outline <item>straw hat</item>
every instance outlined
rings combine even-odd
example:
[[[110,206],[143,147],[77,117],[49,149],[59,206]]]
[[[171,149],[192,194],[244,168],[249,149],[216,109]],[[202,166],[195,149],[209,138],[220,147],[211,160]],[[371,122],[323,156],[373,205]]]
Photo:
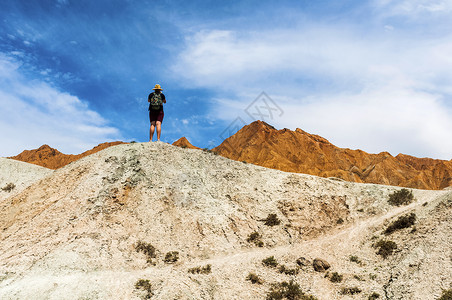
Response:
[[[163,90],[159,84],[156,84],[154,88],[152,89],[155,90]]]

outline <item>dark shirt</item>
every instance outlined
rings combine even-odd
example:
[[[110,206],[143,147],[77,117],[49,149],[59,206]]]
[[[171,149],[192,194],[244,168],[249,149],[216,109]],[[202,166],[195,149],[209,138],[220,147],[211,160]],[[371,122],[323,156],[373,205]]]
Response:
[[[156,92],[151,92],[153,93],[150,93],[148,97],[148,101],[150,102],[152,95]],[[162,93],[160,93],[162,99],[163,100],[161,101],[166,100],[165,97],[166,96]],[[160,108],[157,110],[163,110],[163,103]],[[151,110],[151,105],[150,103],[148,110]]]

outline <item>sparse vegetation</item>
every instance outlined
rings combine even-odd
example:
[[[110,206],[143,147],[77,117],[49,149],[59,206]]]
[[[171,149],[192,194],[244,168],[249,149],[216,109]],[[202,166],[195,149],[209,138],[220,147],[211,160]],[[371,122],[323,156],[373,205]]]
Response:
[[[262,236],[257,232],[255,231],[248,236],[247,241],[248,242],[253,243],[257,246],[259,247],[263,247],[264,245],[263,241],[261,240]]]
[[[346,295],[352,295],[357,294],[362,292],[362,290],[357,287],[343,287],[341,290],[341,294]]]
[[[146,292],[145,297],[145,299],[149,299],[151,298],[153,294],[152,292],[152,288],[151,284],[149,280],[139,279],[135,284],[135,288],[138,289],[142,290]]]
[[[449,290],[443,290],[442,294],[440,298],[437,300],[452,300],[452,289],[447,289]]]
[[[190,273],[195,274],[207,274],[211,273],[211,265],[209,264],[203,267],[198,266],[193,268],[191,268],[187,271]]]
[[[2,188],[3,191],[10,192],[16,187],[14,183],[10,183],[6,184],[6,186]]]
[[[407,189],[403,188],[403,189],[396,191],[393,193],[389,195],[389,198],[388,203],[392,205],[397,206],[405,205],[411,203],[414,199],[414,197],[411,191]]]
[[[262,284],[263,282],[263,281],[259,276],[255,274],[250,272],[246,278],[246,280],[248,280],[252,282],[254,284]]]
[[[375,300],[379,298],[380,296],[378,293],[374,292],[370,295],[369,294],[368,300]]]
[[[338,274],[340,273],[334,272],[331,274],[330,281],[335,283],[340,282],[343,280],[343,275]]]
[[[375,280],[377,277],[377,275],[372,273],[370,275],[369,273],[369,277],[371,280]]]
[[[278,300],[282,299],[295,300],[316,300],[317,298],[311,295],[308,295],[303,292],[298,284],[292,280],[289,282],[283,282],[272,284],[269,292],[266,298],[268,300]]]
[[[272,256],[268,257],[262,260],[263,265],[269,267],[275,267],[279,264],[278,263],[274,257],[275,256]]]
[[[172,252],[167,252],[165,256],[164,261],[166,263],[175,263],[179,258],[179,252],[177,251],[170,251]]]
[[[387,240],[382,240],[381,238],[375,245],[376,248],[379,248],[377,252],[377,254],[382,256],[382,257],[386,259],[389,255],[392,255],[394,250],[397,249],[397,246],[395,242]]]
[[[358,275],[354,275],[353,277],[358,280],[360,281],[364,281],[364,279],[363,279]]]
[[[388,235],[397,230],[398,230],[410,227],[415,224],[416,217],[415,213],[411,213],[411,214],[399,217],[399,218],[388,226],[384,232],[384,234]]]
[[[140,241],[138,241],[135,247],[136,251],[138,252],[142,252],[146,255],[147,261],[148,263],[155,264],[152,259],[156,257],[156,251],[155,247],[148,243]]]
[[[344,222],[343,218],[339,218],[336,222],[338,224],[343,224]]]
[[[361,262],[361,261],[357,256],[351,255],[353,256],[349,256],[351,257],[349,258],[351,262],[356,262],[354,263],[360,264]]]
[[[291,269],[286,267],[285,265],[280,265],[278,271],[283,274],[290,275],[294,275],[298,274],[298,271],[300,271],[296,268]]]
[[[264,225],[271,226],[275,226],[280,224],[281,222],[278,218],[276,214],[269,214],[266,219],[261,220],[264,221]]]

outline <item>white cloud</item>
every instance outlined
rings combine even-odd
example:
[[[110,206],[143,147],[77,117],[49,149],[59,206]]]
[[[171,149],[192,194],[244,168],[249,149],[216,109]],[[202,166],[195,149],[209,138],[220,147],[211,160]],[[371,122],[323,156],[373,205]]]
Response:
[[[187,37],[187,47],[181,54],[172,69],[188,84],[235,94],[229,99],[219,98],[213,112],[220,119],[233,118],[243,114],[243,110],[263,90],[280,103],[285,112],[283,118],[274,120],[273,124],[295,129],[296,127],[328,137],[342,147],[360,148],[370,152],[389,150],[394,156],[400,152],[413,155],[452,159],[452,90],[450,86],[452,79],[452,35],[432,38],[421,38],[417,36],[398,35],[394,30],[364,33],[340,26],[330,27],[312,25],[290,29],[255,32],[220,31],[216,30],[198,32]]]
[[[384,14],[389,15],[410,15],[414,17],[427,13],[448,13],[452,12],[452,1],[448,0],[376,0],[375,3],[378,8],[384,10]]]
[[[21,74],[19,61],[4,54],[0,54],[0,105],[2,109],[0,113],[0,132],[2,132],[2,141],[0,149],[0,156],[7,156],[15,155],[24,150],[38,147],[45,143],[65,153],[78,153],[87,150],[101,142],[121,138],[119,132],[116,128],[109,126],[107,121],[96,112],[90,109],[86,103],[76,97],[61,91],[45,82],[34,79],[30,79]]]

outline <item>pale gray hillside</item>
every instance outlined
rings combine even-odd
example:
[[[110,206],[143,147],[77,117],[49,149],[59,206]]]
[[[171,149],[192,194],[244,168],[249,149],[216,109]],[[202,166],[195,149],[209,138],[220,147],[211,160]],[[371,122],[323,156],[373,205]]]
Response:
[[[6,198],[17,194],[33,183],[40,180],[44,177],[52,173],[54,171],[49,169],[32,164],[27,163],[15,160],[4,158],[0,158],[0,201]]]
[[[265,299],[272,283],[293,280],[306,293],[321,299],[367,299],[371,293],[378,293],[381,299],[437,299],[443,289],[452,288],[452,191],[433,191],[413,190],[415,202],[399,207],[388,205],[388,195],[401,188],[378,185],[352,183],[306,175],[283,172],[234,161],[200,150],[184,149],[162,143],[137,143],[114,146],[86,157],[54,172],[43,180],[0,203],[0,299],[141,299],[146,293],[134,287],[139,279],[150,280],[154,299]],[[393,220],[412,212],[416,214],[415,225],[386,235],[382,233]],[[372,245],[382,238],[393,241],[398,245],[393,254],[383,259]],[[288,275],[262,265],[262,260],[272,255],[288,269],[296,269],[298,274]],[[153,245],[156,249],[156,257],[147,262],[145,254],[136,250],[140,242]],[[312,261],[316,258],[325,259],[331,266],[329,273],[313,271]],[[263,247],[259,247],[246,239],[256,230],[262,237]],[[210,274],[192,274],[187,271],[195,267],[204,267],[211,264]],[[267,227],[262,220],[275,213],[281,224]],[[178,260],[172,264],[163,261],[169,251],[178,251]],[[245,279],[251,271],[262,279],[263,284],[253,284]],[[334,271],[344,276],[341,282],[333,283],[329,278]],[[341,293],[342,288],[356,288],[362,291],[353,295]],[[305,257],[306,266],[297,266],[296,259]]]

